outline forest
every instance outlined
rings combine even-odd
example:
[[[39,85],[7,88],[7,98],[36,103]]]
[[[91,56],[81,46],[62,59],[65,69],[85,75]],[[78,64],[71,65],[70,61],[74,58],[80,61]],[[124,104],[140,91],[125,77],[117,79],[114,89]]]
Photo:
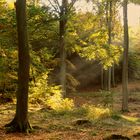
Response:
[[[129,14],[133,11],[129,8],[130,4],[134,7],[140,5],[140,0],[0,0],[0,92],[0,140],[92,140],[140,140],[140,51],[140,14],[137,20],[137,25],[130,25]],[[132,15],[132,19],[137,15]]]

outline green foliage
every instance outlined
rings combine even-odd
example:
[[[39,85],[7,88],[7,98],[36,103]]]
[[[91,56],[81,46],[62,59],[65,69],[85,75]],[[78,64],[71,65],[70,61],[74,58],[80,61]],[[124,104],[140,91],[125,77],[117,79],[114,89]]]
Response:
[[[138,4],[139,6],[140,2],[139,0],[128,0],[131,2],[135,4]]]
[[[114,64],[114,63],[118,63],[119,58],[122,52],[121,47],[115,43],[109,46],[107,44],[108,37],[105,23],[104,10],[104,3],[96,9],[96,12],[90,13],[91,12],[83,13],[76,13],[74,10],[70,12],[68,18],[69,18],[66,29],[65,40],[67,55],[69,59],[74,53],[78,54],[82,57],[91,61],[95,60],[102,64],[104,67],[106,69]],[[60,65],[59,54],[59,17],[56,13],[51,11],[47,6],[34,5],[29,1],[27,8],[27,16],[28,34],[30,50],[31,61],[30,78],[30,86],[34,87],[39,79],[47,72],[47,75],[55,69],[57,69],[57,76],[53,77],[57,82],[59,74],[58,69]],[[16,19],[15,10],[10,8],[6,5],[5,1],[0,1],[0,12],[2,13],[0,17],[0,34],[1,32],[0,41],[0,82],[2,86],[0,88],[3,90],[11,90],[16,91],[17,77],[17,64],[18,66],[17,57],[17,42],[16,23]],[[66,60],[67,66],[67,89],[73,92],[80,83],[73,77],[72,72],[77,68],[69,61],[71,60]],[[116,39],[118,34],[117,32],[120,26],[116,18],[116,31],[115,28],[113,34]]]
[[[103,104],[103,106],[113,108],[113,103],[114,101],[113,96],[114,98],[114,93],[109,91],[101,91],[101,93],[102,101],[101,101]]]
[[[140,54],[139,52],[140,48],[140,44],[139,46],[140,42],[139,40],[140,34],[139,32],[140,30],[138,27],[137,30],[130,29],[130,44],[129,59],[129,65],[128,63],[129,67],[129,77],[132,79],[139,79],[140,75]]]
[[[54,23],[49,24],[49,22],[45,22],[45,21],[50,20],[51,16],[47,11],[47,9],[44,9],[40,7],[29,6],[27,10],[28,10],[28,31],[29,39],[31,62],[30,79],[35,81],[35,77],[37,77],[43,73],[47,71],[48,72],[50,68],[50,60],[54,58],[54,53],[53,49],[48,49],[48,46],[54,41],[49,39],[53,37],[51,35],[56,36],[54,31],[49,31],[49,29],[56,25],[52,24]],[[17,79],[17,69],[18,61],[17,63],[18,58],[17,45],[16,22],[16,19],[15,10],[9,8],[5,2],[0,2],[0,9],[2,13],[0,17],[0,31],[1,35],[0,38],[0,90],[3,92],[11,92],[16,91]],[[46,47],[46,44],[50,44],[48,45]],[[41,27],[41,23],[43,23]]]
[[[5,2],[6,1],[1,1],[0,4],[0,10],[1,14],[0,19],[0,35],[1,33],[0,40],[0,89],[3,93],[6,92],[12,92],[16,90],[17,74],[17,51],[15,47],[16,41],[16,29],[14,28],[15,26],[15,18],[14,20],[15,15],[13,10],[9,8]]]
[[[119,120],[121,119],[121,115],[117,113],[112,113],[112,114],[111,118],[118,121]]]
[[[108,67],[110,67],[115,63],[116,65],[119,61],[123,50],[121,46],[117,44],[120,33],[115,32],[115,29],[113,30],[114,32],[113,32],[115,39],[113,44],[109,45],[108,44],[108,32],[106,28],[104,26],[106,25],[99,25],[100,21],[99,15],[98,14],[96,15],[91,13],[87,13],[83,14],[79,13],[74,17],[73,17],[71,23],[69,23],[69,25],[71,28],[71,30],[75,39],[75,44],[72,48],[74,49],[71,51],[79,53],[80,56],[85,58],[91,61],[94,60],[98,61],[103,65],[104,69],[108,69]],[[119,24],[120,23],[116,22],[118,27],[119,29]]]
[[[104,69],[108,69],[108,67],[110,67],[114,64],[118,64],[120,58],[123,50],[121,47],[116,46],[112,45],[109,46],[105,44],[102,46],[95,46],[91,45],[83,49],[81,55],[83,57],[85,57],[89,60],[97,60],[103,65]]]
[[[129,77],[132,79],[140,79],[140,61],[139,52],[130,52],[129,55]]]
[[[30,92],[29,99],[30,97],[30,102],[37,103],[38,101],[42,103],[45,103],[48,97],[52,94],[54,94],[60,92],[60,88],[61,87],[57,86],[52,87],[48,86],[47,81],[48,77],[48,73],[43,73],[40,77],[39,75],[37,79],[36,77],[36,81],[32,81],[30,85]]]

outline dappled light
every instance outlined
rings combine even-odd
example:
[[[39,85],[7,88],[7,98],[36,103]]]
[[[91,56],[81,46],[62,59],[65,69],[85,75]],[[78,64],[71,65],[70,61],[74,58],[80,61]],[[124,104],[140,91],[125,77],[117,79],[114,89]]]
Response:
[[[127,120],[128,121],[135,122],[133,123],[140,122],[140,119],[138,118],[133,117],[129,116],[121,115],[122,118]]]
[[[139,14],[133,14],[134,20],[132,26],[131,16],[133,12],[138,13],[138,8],[140,4],[139,0],[84,0],[16,0],[0,0],[0,92],[0,140],[92,140],[140,140],[140,46],[140,21]]]

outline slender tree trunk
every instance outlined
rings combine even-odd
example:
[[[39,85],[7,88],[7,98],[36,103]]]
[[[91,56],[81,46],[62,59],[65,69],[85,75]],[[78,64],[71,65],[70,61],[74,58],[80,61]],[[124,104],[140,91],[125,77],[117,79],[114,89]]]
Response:
[[[17,99],[16,109],[16,113],[15,117],[12,122],[6,125],[8,127],[15,129],[11,131],[27,132],[29,128],[31,128],[28,121],[28,90],[29,72],[29,50],[27,37],[27,33],[26,16],[26,0],[17,0],[16,5],[16,11],[17,23],[18,41],[18,57],[19,61],[18,76],[18,90],[16,95]]]
[[[123,3],[123,10],[124,26],[124,48],[123,57],[122,76],[122,111],[128,111],[128,55],[129,41],[128,26],[128,21],[127,10],[128,0],[124,0]]]
[[[115,18],[116,12],[117,2],[112,2],[112,31],[114,29],[115,23]],[[115,64],[113,64],[113,66],[111,68],[111,86],[114,87],[116,86],[115,79]],[[114,36],[113,35],[112,40],[114,40]]]
[[[106,2],[106,23],[108,30],[108,44],[110,47],[112,40],[112,35],[111,37],[112,27],[112,0],[108,1],[108,0]],[[107,68],[109,69],[103,73],[105,73],[105,79],[104,77],[105,81],[103,82],[105,82],[105,86],[104,90],[110,91],[111,87],[111,68]]]
[[[62,5],[60,15],[59,28],[60,44],[60,57],[61,61],[60,74],[60,83],[62,87],[62,92],[64,98],[66,95],[66,55],[65,40],[65,33],[66,29],[67,17],[67,7],[68,1],[66,0],[62,0]]]
[[[104,79],[105,81],[104,77],[105,79],[103,66],[102,64],[100,68],[102,69],[100,69],[101,71],[101,80],[100,78],[101,82],[101,90],[105,90],[105,86]],[[100,24],[99,28],[103,29],[102,28],[103,23],[102,25],[102,19],[100,19]],[[102,12],[101,10],[99,13],[99,16]]]
[[[104,84],[104,88],[102,89],[107,91],[108,89],[108,70],[104,70],[103,72],[104,76],[103,80],[104,78],[104,83],[103,81]]]
[[[101,67],[101,89],[104,90],[104,70],[102,64]]]
[[[109,11],[108,16],[108,45],[110,46],[112,42],[112,0],[110,0],[108,3],[108,13]],[[108,68],[108,81],[107,79],[108,83],[107,90],[110,91],[111,89],[111,75],[112,77],[111,72],[111,68],[112,67]]]
[[[111,84],[114,88],[116,86],[115,79],[115,66],[114,63],[111,69]]]
[[[108,72],[108,74],[107,77],[108,75],[107,80],[107,91],[110,91],[111,89],[111,68],[109,68],[107,72]]]

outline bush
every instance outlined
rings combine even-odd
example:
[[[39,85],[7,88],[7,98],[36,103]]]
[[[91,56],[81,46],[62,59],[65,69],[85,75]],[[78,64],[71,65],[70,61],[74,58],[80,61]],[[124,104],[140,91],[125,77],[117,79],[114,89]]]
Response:
[[[44,74],[36,79],[36,83],[31,85],[30,89],[30,93],[29,98],[30,103],[37,103],[42,104],[56,111],[69,111],[73,109],[74,105],[74,104],[73,100],[67,98],[63,99],[61,92],[61,90],[60,86],[51,86],[47,84],[47,80],[48,78],[47,73],[44,73]]]
[[[58,94],[56,95],[48,97],[50,98],[46,101],[46,105],[50,106],[53,110],[60,112],[71,111],[74,107],[74,103],[72,99],[65,98],[64,100],[61,95],[62,94]]]
[[[92,121],[102,119],[107,118],[111,116],[111,112],[109,108],[97,107],[90,105],[84,105],[83,107],[84,107],[86,111],[87,109],[87,118]]]

